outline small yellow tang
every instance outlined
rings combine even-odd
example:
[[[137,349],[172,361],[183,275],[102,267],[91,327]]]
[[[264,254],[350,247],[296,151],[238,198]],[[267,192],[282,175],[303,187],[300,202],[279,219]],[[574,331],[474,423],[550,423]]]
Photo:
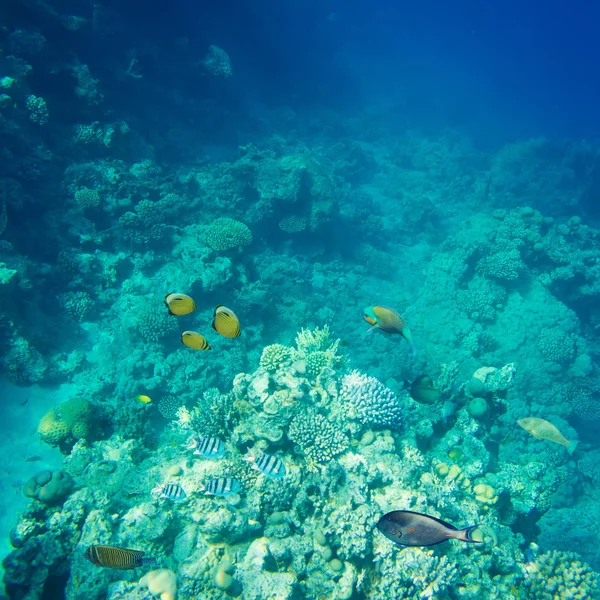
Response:
[[[571,454],[574,451],[579,441],[568,441],[558,429],[558,428],[548,421],[540,418],[531,417],[517,420],[517,424],[535,438],[549,441],[560,444],[566,447]]]
[[[143,404],[149,404],[151,403],[151,399],[149,396],[145,395],[136,395],[135,398],[135,400]]]
[[[177,293],[171,293],[166,295],[164,302],[168,309],[171,315],[182,316],[189,314],[196,309],[196,305],[193,299],[188,295]]]
[[[220,305],[215,308],[212,326],[217,332],[225,337],[232,338],[239,337],[241,332],[240,329],[239,320],[233,311],[221,305]]]
[[[196,332],[190,331],[184,331],[181,336],[181,340],[183,344],[192,349],[197,350],[210,350],[211,347],[206,340],[203,335]]]

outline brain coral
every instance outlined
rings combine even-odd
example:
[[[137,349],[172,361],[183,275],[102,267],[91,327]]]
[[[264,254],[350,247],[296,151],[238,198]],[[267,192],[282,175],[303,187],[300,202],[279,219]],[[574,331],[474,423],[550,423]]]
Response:
[[[216,251],[223,251],[248,245],[252,242],[252,235],[248,226],[241,222],[227,217],[215,219],[208,227],[205,232],[205,241],[210,248]]]
[[[42,440],[52,446],[58,447],[64,452],[68,452],[77,440],[88,437],[91,414],[89,402],[85,398],[75,397],[68,401],[53,408],[41,419],[37,430]]]

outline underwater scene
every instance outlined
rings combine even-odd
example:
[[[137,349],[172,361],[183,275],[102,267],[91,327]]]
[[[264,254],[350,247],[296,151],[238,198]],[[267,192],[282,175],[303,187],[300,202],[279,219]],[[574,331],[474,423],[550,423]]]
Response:
[[[396,1],[320,0],[0,0],[0,580],[0,600],[599,600],[600,590],[600,161],[599,7],[583,0],[525,3],[514,0]]]

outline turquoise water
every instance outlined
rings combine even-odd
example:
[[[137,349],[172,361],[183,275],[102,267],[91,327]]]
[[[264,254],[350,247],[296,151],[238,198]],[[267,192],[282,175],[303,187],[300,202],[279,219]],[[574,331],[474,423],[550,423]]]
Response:
[[[458,5],[337,2],[234,2],[210,7],[187,1],[142,3],[11,0],[0,5],[0,360],[2,597],[8,600],[210,600],[600,599],[600,393],[599,356],[600,230],[596,67],[595,10],[583,3],[569,8],[552,1],[540,12],[529,7],[466,2]]]

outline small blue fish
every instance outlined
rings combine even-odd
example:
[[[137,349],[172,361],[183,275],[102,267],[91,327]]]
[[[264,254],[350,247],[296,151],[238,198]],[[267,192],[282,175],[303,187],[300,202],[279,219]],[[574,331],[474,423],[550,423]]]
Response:
[[[208,481],[206,485],[201,485],[201,490],[205,492],[205,495],[226,496],[238,493],[241,489],[241,483],[237,479],[229,477],[221,477],[217,478],[214,478]]]
[[[173,501],[180,501],[185,500],[186,494],[182,487],[178,484],[174,483],[168,483],[164,484],[161,484],[152,490],[153,493],[158,493],[162,498],[166,498]]]
[[[276,479],[280,479],[284,477],[286,472],[285,466],[282,460],[278,457],[261,452],[258,456],[251,450],[249,456],[245,457],[244,459],[252,463],[253,468],[259,471],[269,478]]]
[[[193,454],[204,456],[205,458],[216,459],[221,458],[225,453],[225,444],[219,439],[214,437],[202,436],[198,440],[192,439],[189,448],[194,450]]]

